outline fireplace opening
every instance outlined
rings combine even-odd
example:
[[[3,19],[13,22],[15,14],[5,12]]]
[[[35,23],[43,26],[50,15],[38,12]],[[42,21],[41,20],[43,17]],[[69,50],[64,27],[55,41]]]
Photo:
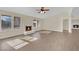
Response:
[[[79,25],[73,25],[73,28],[79,28]]]
[[[31,31],[32,30],[32,26],[26,26],[26,30],[25,28],[26,31]]]

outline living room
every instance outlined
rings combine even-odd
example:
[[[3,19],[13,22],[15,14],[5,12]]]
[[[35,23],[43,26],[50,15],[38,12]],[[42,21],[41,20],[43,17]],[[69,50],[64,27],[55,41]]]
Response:
[[[1,47],[0,50],[3,51],[21,51],[19,50],[24,51],[41,51],[39,50],[44,51],[60,51],[58,50],[64,51],[64,50],[68,51],[75,50],[79,50],[78,43],[78,38],[79,38],[78,36],[79,32],[78,27],[79,23],[78,22],[78,15],[79,17],[78,13],[77,15],[79,8],[75,7],[71,8],[73,7],[0,7],[0,24],[1,22],[0,27],[0,43],[1,41],[0,46]],[[76,40],[73,39],[76,38]],[[68,42],[68,44],[65,43]]]

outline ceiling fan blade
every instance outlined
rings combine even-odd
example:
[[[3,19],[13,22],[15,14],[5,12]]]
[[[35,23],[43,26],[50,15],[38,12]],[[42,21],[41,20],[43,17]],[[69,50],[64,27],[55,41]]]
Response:
[[[49,9],[44,9],[44,11],[49,11]]]

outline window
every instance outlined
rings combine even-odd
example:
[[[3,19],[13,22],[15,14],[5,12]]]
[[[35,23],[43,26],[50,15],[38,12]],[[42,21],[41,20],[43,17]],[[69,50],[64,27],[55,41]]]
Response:
[[[20,17],[14,17],[14,28],[20,27]]]
[[[38,25],[38,20],[33,20],[33,27],[37,27]]]
[[[1,18],[1,25],[2,29],[12,28],[11,27],[11,16],[6,15],[2,15]]]

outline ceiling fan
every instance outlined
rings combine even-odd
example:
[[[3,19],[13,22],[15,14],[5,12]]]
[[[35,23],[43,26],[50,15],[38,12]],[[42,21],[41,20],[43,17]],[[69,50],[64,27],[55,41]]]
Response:
[[[39,9],[37,9],[38,13],[45,13],[50,10],[45,8],[46,7],[42,7]]]

